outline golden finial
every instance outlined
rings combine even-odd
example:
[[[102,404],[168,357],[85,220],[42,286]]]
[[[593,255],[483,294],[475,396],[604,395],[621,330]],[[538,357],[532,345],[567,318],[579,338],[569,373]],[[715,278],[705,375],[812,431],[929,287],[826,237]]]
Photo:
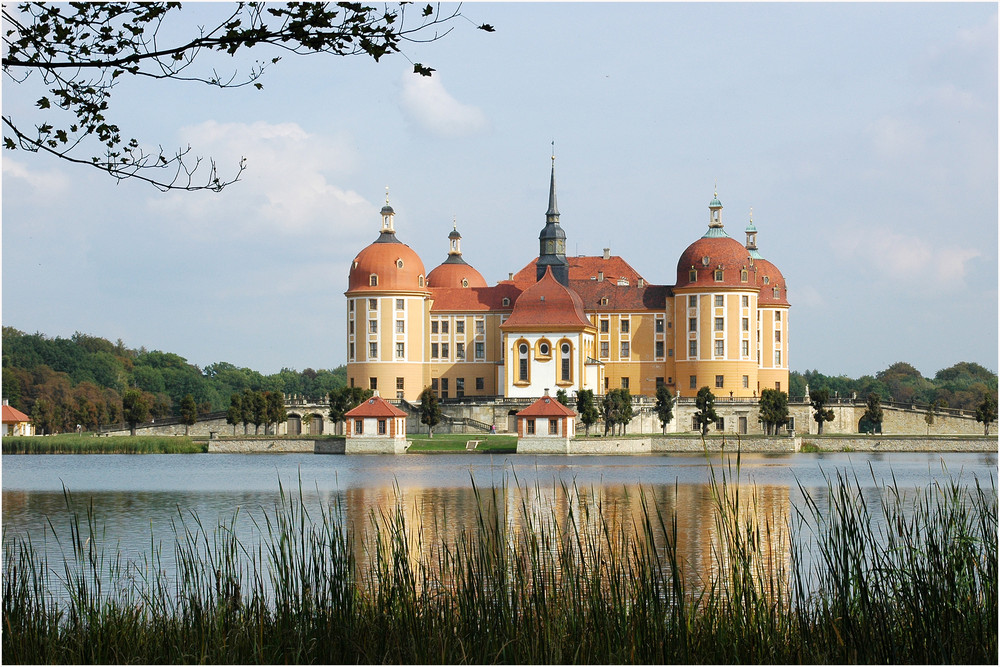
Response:
[[[388,206],[389,202],[389,186],[387,186],[385,187],[386,193],[386,203]]]
[[[750,211],[749,216],[751,224],[753,221],[753,209],[754,208],[750,207]]]

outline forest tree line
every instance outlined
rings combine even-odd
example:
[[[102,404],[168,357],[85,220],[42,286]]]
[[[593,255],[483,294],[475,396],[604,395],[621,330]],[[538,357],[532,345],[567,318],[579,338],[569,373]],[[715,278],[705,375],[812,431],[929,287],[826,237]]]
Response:
[[[127,390],[134,389],[139,391],[152,419],[180,415],[185,396],[193,397],[199,415],[228,409],[233,394],[249,391],[297,395],[325,402],[329,392],[346,385],[346,366],[330,370],[283,370],[270,376],[225,362],[214,363],[202,369],[174,353],[127,348],[120,339],[114,343],[100,337],[77,333],[69,338],[51,338],[40,333],[28,334],[11,327],[2,327],[2,391],[9,404],[32,417],[36,424],[46,424],[46,432],[70,432],[79,424],[85,431],[123,423],[122,398]]]

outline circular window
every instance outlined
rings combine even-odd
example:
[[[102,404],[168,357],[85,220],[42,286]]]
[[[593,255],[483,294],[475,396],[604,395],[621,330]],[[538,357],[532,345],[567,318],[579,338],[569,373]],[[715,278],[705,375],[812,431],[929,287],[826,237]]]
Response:
[[[526,344],[521,344],[519,348],[519,351],[521,355],[526,355],[528,351],[528,348]]]
[[[763,283],[766,284],[764,285],[769,284],[769,278],[768,276],[764,276],[763,279]]]
[[[702,261],[703,266],[709,266],[710,262],[710,257],[708,256],[704,256],[701,261]]]
[[[467,279],[463,279],[462,282],[462,287],[467,288],[469,285],[469,283]]]
[[[549,348],[548,344],[542,342],[539,346],[539,353],[544,356],[549,354]]]
[[[401,259],[397,259],[396,261],[396,265],[398,269],[402,269],[404,265],[403,260]]]
[[[561,347],[562,353],[567,356],[570,352],[570,345],[566,343],[564,343]]]

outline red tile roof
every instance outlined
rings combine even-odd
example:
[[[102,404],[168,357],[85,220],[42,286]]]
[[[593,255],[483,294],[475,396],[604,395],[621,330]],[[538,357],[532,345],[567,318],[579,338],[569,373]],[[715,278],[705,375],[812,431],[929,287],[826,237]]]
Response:
[[[348,292],[361,291],[426,291],[418,279],[425,274],[424,265],[415,251],[407,245],[396,240],[394,235],[382,234],[380,238],[362,250],[353,261],[349,274],[349,285]],[[372,273],[378,276],[376,287],[370,284]]]
[[[454,311],[464,312],[475,311],[497,311],[502,312],[512,310],[515,302],[522,290],[517,287],[509,281],[504,281],[493,287],[472,287],[468,288],[450,287],[430,288],[432,303],[431,312]],[[502,301],[505,297],[509,299],[508,305],[504,306]]]
[[[9,423],[30,422],[31,418],[29,416],[17,409],[5,404],[2,407],[2,423]]]
[[[751,261],[748,249],[730,236],[702,237],[690,245],[682,254],[677,264],[677,272],[675,289],[692,287],[701,288],[733,287],[747,289],[754,289],[753,284],[741,282],[741,270],[746,269],[751,272]],[[720,267],[723,271],[723,282],[715,281],[714,273]],[[697,279],[691,282],[689,274],[693,267],[697,272]]]
[[[665,306],[667,297],[672,295],[672,287],[664,285],[650,285],[621,257],[611,256],[607,259],[601,256],[581,256],[567,258],[570,264],[569,278],[571,287],[580,297],[586,311],[613,311],[662,310]],[[525,289],[534,283],[537,258],[514,275],[513,282]],[[621,279],[628,284],[618,284]],[[599,280],[601,271],[604,279]]]
[[[466,280],[469,287],[487,287],[487,283],[479,271],[465,262],[450,262],[446,261],[432,270],[427,277],[427,285],[432,288],[439,287],[463,288],[462,281]]]
[[[577,414],[573,410],[564,405],[554,398],[549,396],[543,396],[526,408],[517,413],[518,417],[527,417],[574,416]]]
[[[756,280],[755,286],[759,288],[758,301],[758,306],[788,306],[786,282],[780,271],[770,261],[763,259],[754,259],[754,265],[756,272],[751,271],[752,278]],[[774,288],[779,288],[779,297],[774,297]],[[768,278],[768,284],[764,283],[764,277]]]
[[[407,413],[389,403],[384,399],[378,396],[373,396],[353,409],[345,413],[345,417],[350,418],[377,417],[406,417]]]
[[[592,324],[586,317],[580,296],[557,281],[552,275],[551,268],[547,268],[542,279],[528,287],[523,291],[516,301],[511,315],[501,327],[503,331],[544,327],[550,330],[555,330],[593,328]]]

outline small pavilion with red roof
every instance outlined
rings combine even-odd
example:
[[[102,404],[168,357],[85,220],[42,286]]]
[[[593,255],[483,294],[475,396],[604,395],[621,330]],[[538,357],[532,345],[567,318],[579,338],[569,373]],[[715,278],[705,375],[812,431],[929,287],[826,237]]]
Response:
[[[547,388],[544,395],[529,406],[517,413],[517,453],[569,453],[571,440],[575,437],[575,424],[576,412],[549,395]]]
[[[8,405],[7,399],[3,399],[2,412],[3,436],[29,436],[34,435],[34,428],[30,417],[24,413]]]
[[[345,453],[399,454],[404,453],[410,444],[406,439],[406,412],[388,402],[376,394],[345,414],[346,428]]]

